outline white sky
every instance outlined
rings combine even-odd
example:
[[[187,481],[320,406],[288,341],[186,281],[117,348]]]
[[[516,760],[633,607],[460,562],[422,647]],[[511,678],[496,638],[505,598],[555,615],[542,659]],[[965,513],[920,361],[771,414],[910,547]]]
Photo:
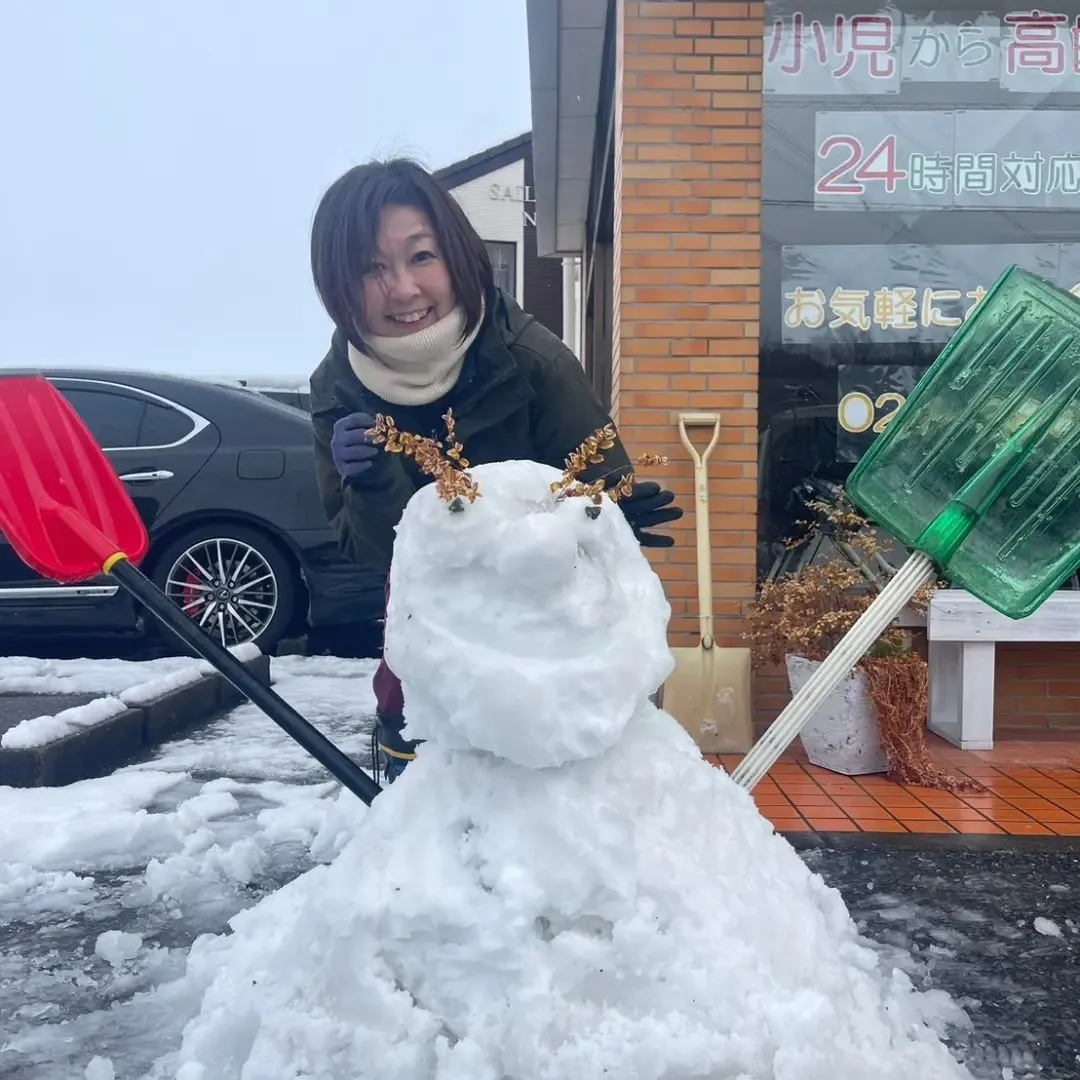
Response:
[[[0,365],[107,365],[185,373],[306,377],[325,352],[331,328],[311,285],[308,249],[310,220],[321,192],[344,170],[370,156],[405,151],[435,169],[530,129],[525,0],[0,0]]]

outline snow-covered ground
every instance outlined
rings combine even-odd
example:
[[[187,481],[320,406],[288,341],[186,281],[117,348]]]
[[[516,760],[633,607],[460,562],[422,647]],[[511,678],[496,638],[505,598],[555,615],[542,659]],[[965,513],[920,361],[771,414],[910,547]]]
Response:
[[[74,694],[78,693],[119,694],[138,684],[191,668],[200,662],[191,657],[171,656],[141,661],[96,658],[80,659],[46,659],[34,657],[0,656],[0,694],[24,693],[41,694]]]
[[[230,917],[304,871],[333,854],[362,811],[350,822],[318,767],[257,711],[245,706],[198,734],[167,745],[150,761],[107,778],[56,791],[0,791],[0,1076],[13,1080],[141,1080],[157,1059],[180,1046],[182,1028],[201,1009],[197,985],[183,982],[190,946],[199,933],[222,933]],[[987,1016],[977,1001],[967,1003],[978,1026],[975,1076],[989,1080],[1033,1080],[1039,1073],[1018,1024],[1038,985],[1052,986],[1043,970],[1025,958],[1037,944],[1016,946],[1021,960],[1002,986],[1000,966],[1019,927],[995,918],[993,896],[1012,897],[1021,887],[1009,877],[984,880],[962,860],[955,869],[973,892],[954,901],[949,883],[916,877],[909,892],[890,897],[880,891],[886,878],[899,890],[911,872],[906,854],[833,856],[818,850],[807,861],[830,877],[836,869],[885,956],[920,984],[933,972],[961,993],[1004,1002]],[[371,663],[286,657],[273,663],[278,687],[297,707],[366,764]],[[89,667],[72,662],[27,663],[61,683],[24,682],[19,689],[86,689]],[[100,664],[99,692],[130,685],[133,669],[119,662]],[[965,938],[981,902],[991,935],[982,946]],[[1035,941],[1060,946],[1048,920],[1027,935]],[[915,867],[924,878],[938,864],[927,854]],[[1052,869],[1037,866],[1025,873],[1056,882]],[[1059,915],[1056,922],[1073,939],[1076,926]],[[1013,874],[1025,875],[1024,861],[1016,859]],[[171,669],[166,661],[151,669],[159,675]]]
[[[249,705],[191,736],[165,745],[149,760],[108,777],[57,789],[0,789],[0,1075],[7,1080],[70,1080],[82,1077],[96,1055],[90,1080],[109,1080],[109,1064],[119,1080],[142,1076],[158,1056],[179,1042],[182,1027],[200,1006],[190,984],[169,985],[183,974],[188,950],[197,934],[225,932],[229,918],[332,852],[351,801],[336,802],[337,785],[276,725]],[[347,752],[366,765],[373,704],[370,661],[285,657],[272,662],[277,690]],[[190,659],[164,659],[135,667],[122,661],[0,663],[0,688],[11,691],[111,693],[193,663]]]

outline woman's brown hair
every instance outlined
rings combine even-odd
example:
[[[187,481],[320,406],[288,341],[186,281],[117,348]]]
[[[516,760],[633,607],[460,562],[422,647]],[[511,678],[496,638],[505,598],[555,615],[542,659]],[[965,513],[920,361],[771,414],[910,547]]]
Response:
[[[485,245],[459,205],[442,184],[417,163],[404,157],[383,161],[373,161],[350,169],[329,187],[316,208],[311,235],[311,264],[315,286],[323,305],[335,326],[358,348],[363,348],[356,325],[356,306],[363,275],[378,254],[377,235],[382,211],[389,206],[409,207],[423,212],[429,218],[458,303],[466,311],[466,336],[481,321],[484,300],[493,292],[493,271]]]

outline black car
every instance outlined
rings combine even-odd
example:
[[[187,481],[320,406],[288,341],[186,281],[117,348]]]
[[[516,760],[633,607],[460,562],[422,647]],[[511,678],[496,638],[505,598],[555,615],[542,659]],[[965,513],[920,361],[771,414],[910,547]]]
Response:
[[[141,568],[187,615],[228,647],[253,640],[268,652],[285,638],[306,633],[330,643],[357,633],[369,640],[383,616],[384,580],[375,580],[344,559],[320,503],[315,480],[311,418],[306,412],[245,388],[156,374],[106,370],[50,369],[41,371],[75,408],[113,464],[145,522],[151,545]],[[145,620],[132,602],[107,579],[71,586],[46,581],[25,566],[0,536],[0,633],[40,631],[71,634],[142,630]]]

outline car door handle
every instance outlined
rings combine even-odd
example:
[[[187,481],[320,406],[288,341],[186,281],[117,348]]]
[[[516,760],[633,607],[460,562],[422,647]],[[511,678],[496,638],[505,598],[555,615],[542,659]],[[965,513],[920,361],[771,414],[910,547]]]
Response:
[[[152,470],[123,474],[119,477],[123,482],[132,483],[144,483],[171,479],[175,476],[173,472],[166,470]]]

